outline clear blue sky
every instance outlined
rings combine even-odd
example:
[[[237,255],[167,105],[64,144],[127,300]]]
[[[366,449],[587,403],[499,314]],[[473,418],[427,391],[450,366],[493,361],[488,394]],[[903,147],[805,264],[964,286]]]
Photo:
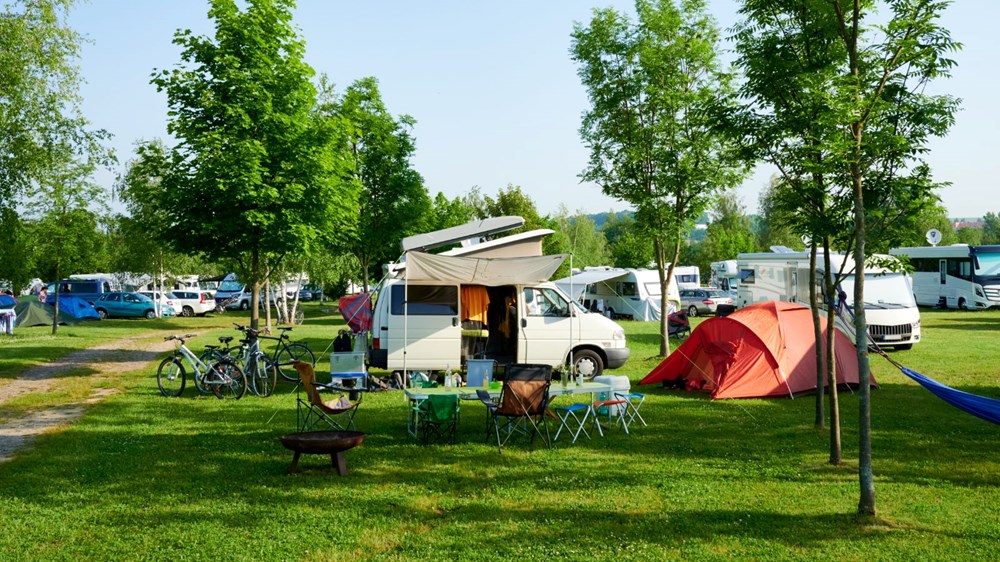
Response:
[[[413,165],[423,176],[431,195],[442,192],[451,199],[478,185],[488,196],[509,184],[521,185],[543,214],[556,212],[561,203],[571,210],[591,213],[629,208],[626,204],[604,196],[596,185],[579,183],[578,175],[588,160],[577,131],[588,102],[568,53],[573,22],[587,22],[594,6],[611,6],[632,12],[631,0],[506,0],[502,2],[455,0],[426,2],[375,0],[299,0],[295,18],[306,42],[306,58],[317,72],[328,74],[341,90],[360,77],[375,76],[390,112],[414,116],[417,150]],[[201,34],[212,34],[205,0],[90,0],[75,7],[69,24],[92,40],[82,51],[84,111],[93,124],[114,134],[113,144],[122,163],[129,158],[137,139],[166,138],[166,100],[148,83],[153,68],[168,68],[179,62],[179,51],[171,42],[175,29],[186,28]],[[998,141],[997,73],[1000,69],[1000,41],[995,23],[1000,20],[1000,3],[993,0],[959,0],[945,13],[944,24],[963,45],[953,77],[934,88],[963,98],[963,108],[949,137],[934,143],[929,158],[937,179],[954,183],[939,194],[952,217],[973,217],[1000,210],[995,182],[1000,173]],[[738,194],[750,212],[755,212],[760,189],[772,171],[761,167],[739,189]],[[734,0],[710,0],[710,7],[723,29],[736,22]]]

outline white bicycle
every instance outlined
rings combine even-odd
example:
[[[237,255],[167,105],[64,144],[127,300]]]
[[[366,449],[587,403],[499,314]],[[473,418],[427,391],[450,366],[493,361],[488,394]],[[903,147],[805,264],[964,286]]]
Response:
[[[242,369],[231,358],[218,356],[210,346],[199,358],[185,345],[185,340],[192,338],[196,334],[186,334],[182,336],[175,335],[164,337],[165,341],[175,340],[181,342],[173,354],[162,361],[157,369],[157,384],[163,396],[174,397],[180,396],[185,388],[186,378],[185,361],[192,370],[195,386],[203,393],[210,392],[220,399],[241,399],[248,389]]]

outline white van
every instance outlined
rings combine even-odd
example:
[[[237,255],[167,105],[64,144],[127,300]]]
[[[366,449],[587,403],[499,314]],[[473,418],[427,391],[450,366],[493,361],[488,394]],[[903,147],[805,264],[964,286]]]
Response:
[[[251,289],[239,281],[235,273],[231,273],[225,276],[215,292],[215,298],[217,305],[222,305],[223,302],[228,302],[227,308],[231,309],[248,310],[252,301],[252,294]]]
[[[458,369],[467,359],[492,359],[502,364],[515,362],[545,364],[557,367],[571,360],[584,376],[598,376],[605,370],[621,367],[630,357],[623,329],[605,316],[587,311],[547,280],[567,256],[479,257],[434,255],[408,249],[409,239],[404,239],[404,261],[389,268],[392,273],[381,284],[375,296],[369,361],[375,367],[395,371]],[[433,245],[449,237],[459,240],[463,234],[445,233],[421,238],[434,238]]]
[[[596,376],[625,364],[630,352],[625,343],[625,331],[616,323],[602,315],[589,312],[548,281],[519,279],[515,275],[493,284],[489,277],[473,278],[468,283],[455,279],[386,279],[376,295],[372,322],[371,365],[392,371],[459,369],[468,359],[492,359],[499,363],[540,363],[557,367],[571,360],[584,376]],[[481,268],[516,272],[525,270],[520,264],[534,258],[460,258],[409,253],[407,267],[411,269],[416,259],[457,260],[484,264]],[[564,256],[542,256],[558,267]]]

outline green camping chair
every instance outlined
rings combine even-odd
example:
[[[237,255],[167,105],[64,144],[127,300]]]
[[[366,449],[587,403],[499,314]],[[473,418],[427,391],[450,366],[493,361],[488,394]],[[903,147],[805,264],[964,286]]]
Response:
[[[432,394],[425,399],[419,402],[417,414],[418,434],[425,445],[431,442],[441,442],[454,443],[455,441],[460,411],[459,396],[451,394],[441,395]]]

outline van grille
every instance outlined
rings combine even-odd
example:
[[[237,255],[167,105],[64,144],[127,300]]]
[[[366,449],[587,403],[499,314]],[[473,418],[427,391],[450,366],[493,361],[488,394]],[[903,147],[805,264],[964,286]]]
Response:
[[[992,287],[984,287],[985,296],[992,301],[1000,301],[1000,287],[990,286]]]
[[[895,340],[909,340],[912,334],[912,328],[911,324],[892,325],[877,325],[869,324],[868,329],[869,333],[875,341],[885,341],[887,336],[902,336],[891,339]]]

